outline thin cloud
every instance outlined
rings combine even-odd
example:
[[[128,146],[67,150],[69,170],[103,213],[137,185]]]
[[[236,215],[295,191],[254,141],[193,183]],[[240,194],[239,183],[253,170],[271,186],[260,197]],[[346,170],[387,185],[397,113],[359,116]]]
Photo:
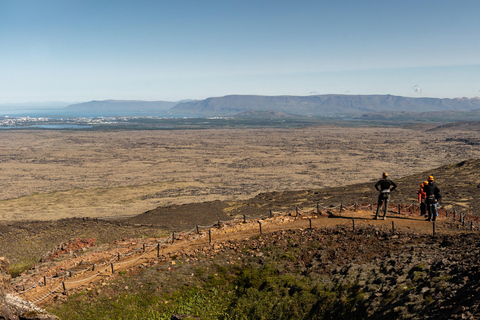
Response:
[[[417,93],[421,94],[422,93],[422,89],[419,85],[415,85],[413,88],[413,90]]]

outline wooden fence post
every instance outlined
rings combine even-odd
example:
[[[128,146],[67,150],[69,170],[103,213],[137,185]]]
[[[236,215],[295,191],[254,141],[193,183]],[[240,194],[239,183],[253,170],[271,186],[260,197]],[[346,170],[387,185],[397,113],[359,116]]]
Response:
[[[354,232],[355,230],[355,220],[356,219],[352,218],[352,228]]]
[[[64,294],[66,294],[66,289],[65,282],[62,282],[63,290],[64,290]]]
[[[356,213],[357,209],[357,203],[355,203],[354,206],[354,210]]]
[[[44,286],[46,286],[46,276],[43,276]]]
[[[309,220],[309,229],[312,229],[312,221],[310,217]]]
[[[209,228],[209,244],[211,244],[211,231]]]
[[[111,263],[111,269],[112,275],[114,272],[114,265],[115,264]]]
[[[243,214],[243,223],[246,223],[246,216],[247,215]]]
[[[159,258],[160,254],[160,243],[158,243],[157,246],[157,258]]]
[[[398,204],[398,214],[401,214],[401,206],[402,205]]]
[[[343,204],[341,201],[340,208],[340,212],[341,214],[343,208]]]
[[[395,228],[394,221],[392,221],[392,233],[395,233]]]
[[[258,221],[259,224],[260,234],[262,234],[262,226],[261,221]]]
[[[172,244],[173,244],[175,239],[174,236],[175,232],[172,232]]]
[[[321,215],[321,213],[319,203],[317,203],[316,206],[317,214]]]

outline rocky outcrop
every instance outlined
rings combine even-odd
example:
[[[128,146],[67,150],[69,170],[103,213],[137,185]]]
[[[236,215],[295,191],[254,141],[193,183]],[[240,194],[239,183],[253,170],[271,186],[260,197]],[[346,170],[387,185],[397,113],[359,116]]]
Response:
[[[6,289],[9,287],[10,281],[10,277],[8,273],[9,267],[9,262],[5,257],[0,257],[0,319],[9,320],[59,320],[59,318],[39,308],[32,303],[22,299],[14,295],[6,293]]]
[[[32,303],[10,294],[6,294],[2,303],[0,311],[0,319],[13,320],[59,320],[59,318],[53,315],[48,313],[42,309],[37,307]]]
[[[90,247],[95,247],[95,238],[81,239],[76,239],[72,239],[68,241],[62,243],[58,245],[52,250],[46,253],[40,260],[40,262],[52,261],[57,258],[67,255],[67,254],[74,255],[78,252],[83,251]]]

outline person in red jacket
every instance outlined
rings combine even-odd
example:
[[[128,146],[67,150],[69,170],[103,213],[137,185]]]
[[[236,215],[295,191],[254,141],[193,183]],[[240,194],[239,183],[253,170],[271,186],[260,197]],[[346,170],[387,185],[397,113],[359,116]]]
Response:
[[[417,193],[418,195],[418,199],[420,206],[421,216],[425,216],[427,212],[426,199],[426,194],[424,190],[424,186],[428,184],[428,181],[423,181],[425,182],[421,183],[420,188]]]
[[[390,191],[393,191],[397,186],[394,182],[389,179],[388,178],[388,174],[385,172],[383,172],[382,177],[382,179],[378,181],[375,185],[376,190],[381,192],[379,193],[378,199],[377,210],[374,219],[378,219],[378,216],[383,203],[384,203],[384,213],[383,218],[385,221],[388,207],[388,204],[390,196]]]

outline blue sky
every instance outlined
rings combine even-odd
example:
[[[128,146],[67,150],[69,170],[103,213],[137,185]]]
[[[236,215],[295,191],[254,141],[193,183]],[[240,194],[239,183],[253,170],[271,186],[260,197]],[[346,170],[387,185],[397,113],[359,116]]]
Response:
[[[73,102],[112,99],[164,100],[198,99],[235,94],[280,95],[339,94],[389,94],[406,96],[451,98],[480,96],[480,0],[334,1],[232,0],[205,1],[161,0],[152,1],[26,0],[0,0],[0,104],[39,101],[60,101]]]

